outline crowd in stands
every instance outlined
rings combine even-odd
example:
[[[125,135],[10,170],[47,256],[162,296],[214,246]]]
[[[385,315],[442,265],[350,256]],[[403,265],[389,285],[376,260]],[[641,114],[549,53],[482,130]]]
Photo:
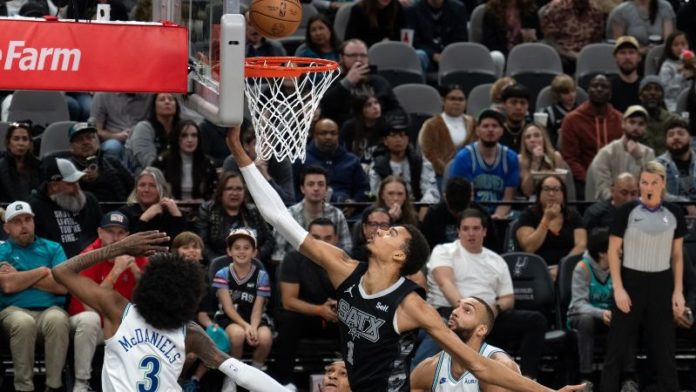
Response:
[[[615,211],[638,198],[641,169],[657,160],[665,169],[666,199],[677,203],[692,223],[696,219],[696,61],[690,49],[696,47],[696,1],[669,0],[365,0],[349,5],[334,0],[312,0],[320,13],[307,21],[305,40],[296,54],[338,61],[342,75],[325,93],[310,131],[305,162],[256,158],[254,125],[243,122],[241,143],[299,224],[315,238],[335,245],[360,262],[369,257],[366,245],[377,232],[393,225],[412,224],[419,226],[433,250],[425,268],[410,278],[427,289],[427,299],[446,320],[462,298],[480,297],[496,312],[495,326],[487,339],[514,354],[525,377],[538,378],[548,330],[574,330],[577,335],[577,380],[596,384],[597,354],[611,324],[614,300],[607,256],[609,233]],[[12,357],[16,391],[33,391],[35,343],[44,342],[47,390],[60,390],[64,365],[73,362],[74,392],[91,390],[92,358],[102,339],[99,315],[72,298],[53,280],[49,269],[75,255],[112,244],[129,234],[153,229],[169,233],[172,251],[209,270],[210,291],[201,304],[196,318],[219,347],[262,368],[284,385],[293,386],[293,368],[301,339],[338,339],[337,310],[333,286],[326,273],[295,250],[262,219],[224,142],[226,132],[186,107],[186,97],[168,94],[66,93],[73,125],[65,133],[70,149],[39,157],[34,140],[41,136],[29,120],[9,124],[4,139],[5,151],[0,158],[0,203],[6,206],[0,256],[0,326],[5,336],[1,354]],[[459,85],[438,85],[434,79],[443,52],[448,45],[470,39],[466,24],[476,7],[484,7],[480,41],[501,71],[511,50],[524,42],[546,43],[559,54],[564,72],[549,82],[553,104],[535,108],[538,90],[501,73],[490,88],[490,105],[475,113],[467,113],[467,89]],[[402,41],[402,29],[413,29],[413,44],[427,82],[437,87],[444,109],[423,122],[403,109],[388,79],[370,67],[369,47],[384,40]],[[512,268],[501,255],[514,250],[541,257],[560,298],[565,264],[572,262],[569,304],[555,313],[517,307]],[[96,265],[82,274],[129,298],[148,258],[125,256]],[[0,3],[0,15],[39,16],[64,10],[65,15],[93,15],[91,6],[47,0],[14,0]],[[674,327],[693,344],[696,303],[695,255],[686,254],[684,277],[687,313],[674,315]],[[578,81],[575,77],[580,51],[588,45],[603,42],[613,45],[606,60],[616,66]],[[265,38],[249,23],[246,32],[247,56],[285,55],[284,43]],[[653,381],[638,376],[635,359],[642,342],[635,341],[623,361],[622,391],[630,392]],[[197,391],[208,369],[188,357],[182,383],[186,391]],[[108,0],[117,19],[139,18],[140,6]],[[438,352],[440,347],[423,333],[412,366]],[[332,25],[337,9],[351,6],[343,43]],[[647,57],[659,45],[665,45],[653,74],[645,72]],[[333,364],[323,383],[344,384]],[[691,362],[693,377],[683,388],[696,389],[696,362]],[[10,94],[3,102],[3,117],[12,101]],[[75,358],[67,357],[71,343]]]

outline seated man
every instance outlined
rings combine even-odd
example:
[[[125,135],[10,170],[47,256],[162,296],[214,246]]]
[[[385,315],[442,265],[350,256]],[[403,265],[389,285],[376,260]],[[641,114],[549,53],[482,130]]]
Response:
[[[667,151],[656,159],[664,165],[667,171],[666,182],[666,187],[669,198],[682,201],[696,201],[696,153],[692,146],[692,137],[688,129],[688,124],[683,120],[678,119],[667,124],[664,131],[665,145]],[[686,207],[690,216],[696,216],[696,206],[690,205]]]
[[[520,151],[522,130],[523,130],[528,121],[528,114],[530,95],[529,89],[524,85],[517,83],[504,88],[502,92],[502,102],[505,115],[505,120],[503,126],[504,130],[503,135],[499,141],[502,144],[518,152]]]
[[[36,339],[41,336],[44,343],[46,366],[46,391],[59,391],[62,384],[62,371],[65,363],[69,342],[69,328],[68,316],[64,309],[66,289],[55,281],[50,270],[67,259],[60,244],[34,235],[34,215],[29,204],[17,200],[7,207],[4,218],[4,229],[8,236],[8,240],[0,245],[0,286],[2,293],[0,300],[5,307],[0,313],[0,323],[10,339],[10,348],[14,369],[14,387],[16,391],[33,391],[34,357]]]
[[[122,160],[124,151],[124,144],[130,132],[138,122],[146,119],[147,113],[147,104],[150,94],[116,93],[97,92],[94,96],[91,107],[91,112],[89,121],[95,125],[101,144],[101,149],[106,155],[110,155]]]
[[[665,152],[664,130],[667,125],[676,120],[681,120],[680,116],[667,110],[664,101],[664,87],[660,78],[655,75],[647,75],[640,81],[639,98],[641,105],[646,109],[648,114],[647,119],[646,132],[644,140],[645,144],[653,149],[657,157]]]
[[[477,351],[483,356],[500,362],[514,372],[519,373],[519,368],[513,359],[502,350],[496,347],[486,344],[483,339],[492,331],[495,319],[495,314],[486,301],[477,297],[468,297],[460,300],[458,305],[452,312],[449,318],[448,325],[468,346]],[[489,385],[479,381],[463,364],[457,362],[446,352],[442,351],[419,364],[410,375],[411,391],[442,391],[458,390],[465,391],[474,386],[475,390],[488,391]]]
[[[276,342],[278,356],[271,373],[277,381],[284,385],[291,382],[296,350],[300,339],[304,337],[338,339],[338,332],[335,293],[326,271],[298,252],[294,251],[287,254],[281,265],[280,274],[280,287],[282,306],[282,310],[276,314],[278,336]],[[325,218],[318,218],[311,222],[308,229],[311,237],[337,246],[337,239],[335,225],[329,220]]]
[[[75,384],[73,392],[86,392],[91,391],[90,381],[92,369],[91,365],[97,345],[103,343],[104,337],[102,332],[100,315],[91,309],[85,308],[84,304],[72,296],[68,308],[71,330],[74,334],[74,352]],[[123,255],[112,259],[105,260],[87,269],[83,270],[80,274],[94,281],[101,286],[115,290],[125,298],[130,300],[133,290],[147,263],[147,258]],[[81,253],[85,253],[97,249],[108,246],[124,238],[129,235],[129,223],[127,217],[118,211],[114,211],[104,215],[97,230],[98,238]]]
[[[618,175],[614,180],[610,188],[610,197],[606,199],[597,201],[585,210],[583,218],[582,225],[589,233],[592,229],[600,227],[608,228],[612,222],[614,214],[618,208],[625,203],[633,200],[638,197],[639,193],[636,178],[630,173],[625,172]]]

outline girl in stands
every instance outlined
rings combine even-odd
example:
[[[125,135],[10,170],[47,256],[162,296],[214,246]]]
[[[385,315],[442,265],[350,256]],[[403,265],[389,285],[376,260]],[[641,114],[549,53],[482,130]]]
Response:
[[[309,18],[307,25],[304,45],[304,49],[301,50],[296,54],[301,57],[320,58],[335,61],[339,61],[339,52],[340,42],[335,33],[332,25],[328,18],[320,13]]]
[[[341,128],[340,134],[340,138],[345,147],[360,158],[362,164],[367,168],[372,163],[374,151],[379,144],[383,129],[386,125],[382,112],[382,108],[379,99],[371,92],[358,94],[352,99],[352,108],[353,118],[345,122]]]
[[[419,219],[418,214],[412,204],[408,190],[407,184],[403,178],[398,176],[390,175],[382,180],[379,187],[377,198],[375,205],[387,210],[392,219],[394,225],[398,225],[409,224],[418,225]]]
[[[557,169],[569,169],[559,152],[555,150],[545,129],[541,126],[533,123],[527,125],[523,128],[521,137],[522,141],[521,151],[519,155],[520,169],[521,189],[523,194],[528,197],[533,196],[536,185],[534,178],[533,172],[553,172]]]
[[[675,31],[666,38],[663,54],[660,60],[659,74],[662,85],[664,88],[664,102],[670,112],[676,111],[677,98],[682,91],[689,86],[688,80],[693,77],[693,71],[684,67],[684,63],[681,59],[682,51],[689,50],[689,45],[686,34],[680,31]]]

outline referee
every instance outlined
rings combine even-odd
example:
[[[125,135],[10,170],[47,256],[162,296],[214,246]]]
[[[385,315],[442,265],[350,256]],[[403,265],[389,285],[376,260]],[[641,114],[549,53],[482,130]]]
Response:
[[[619,391],[620,373],[628,349],[636,340],[641,326],[645,329],[649,354],[656,367],[658,389],[662,392],[675,392],[679,390],[675,359],[675,339],[673,314],[682,314],[685,310],[682,281],[683,269],[683,238],[686,233],[685,219],[679,207],[663,201],[665,193],[665,168],[655,160],[644,165],[639,176],[640,199],[625,204],[617,210],[610,231],[608,255],[611,277],[613,282],[615,303],[607,341],[608,345],[601,381],[601,392]],[[623,264],[620,258],[623,250]]]

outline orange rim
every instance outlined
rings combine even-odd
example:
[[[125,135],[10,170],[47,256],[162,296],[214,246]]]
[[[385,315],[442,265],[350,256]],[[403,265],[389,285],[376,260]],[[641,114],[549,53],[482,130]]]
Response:
[[[297,77],[307,73],[311,73],[328,72],[337,69],[338,63],[330,60],[314,58],[287,56],[278,56],[276,57],[250,57],[245,59],[245,77]],[[291,67],[287,66],[288,62],[295,65]]]

